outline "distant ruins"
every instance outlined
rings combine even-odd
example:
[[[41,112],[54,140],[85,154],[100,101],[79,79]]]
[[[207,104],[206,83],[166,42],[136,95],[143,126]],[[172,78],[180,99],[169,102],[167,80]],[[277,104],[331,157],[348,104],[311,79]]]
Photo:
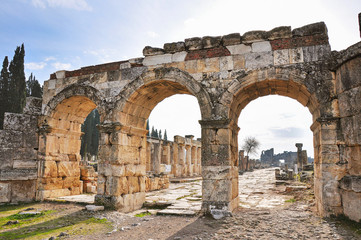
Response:
[[[361,41],[340,52],[332,51],[329,44],[326,25],[322,22],[294,29],[284,26],[267,31],[251,31],[241,35],[237,33],[216,37],[190,38],[182,42],[166,43],[163,48],[144,47],[144,57],[82,68],[74,71],[57,71],[45,82],[43,99],[29,99],[23,114],[7,114],[4,129],[0,131],[0,202],[42,200],[54,194],[75,194],[80,192],[80,149],[81,125],[86,117],[94,108],[98,109],[100,116],[97,188],[96,203],[121,211],[131,211],[141,207],[145,199],[147,168],[162,172],[163,165],[171,163],[168,158],[178,150],[178,164],[172,166],[173,174],[190,174],[202,172],[202,212],[207,213],[219,213],[226,216],[239,206],[238,189],[238,118],[247,104],[259,97],[275,94],[292,98],[308,108],[314,121],[310,127],[313,133],[315,174],[314,181],[317,210],[323,216],[343,214],[356,221],[361,220],[361,159]],[[181,139],[177,148],[151,141],[153,146],[148,147],[146,121],[154,107],[162,100],[175,94],[190,94],[197,98],[201,113],[200,124],[202,128],[201,154],[199,158],[199,144],[185,146],[185,154]],[[157,155],[160,161],[149,164],[149,150],[157,153],[161,147],[165,154]]]

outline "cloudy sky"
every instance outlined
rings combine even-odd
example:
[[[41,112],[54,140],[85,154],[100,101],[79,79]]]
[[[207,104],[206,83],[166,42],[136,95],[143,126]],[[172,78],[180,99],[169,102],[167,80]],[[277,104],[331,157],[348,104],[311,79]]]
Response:
[[[86,66],[127,59],[142,56],[142,49],[147,45],[159,47],[168,42],[181,41],[188,37],[214,36],[237,32],[242,33],[253,30],[268,30],[280,26],[290,26],[294,28],[323,20],[327,25],[332,50],[342,50],[359,41],[357,14],[361,11],[361,0],[305,0],[301,1],[259,0],[136,0],[129,1],[114,0],[1,0],[0,17],[0,58],[7,56],[12,57],[16,47],[24,42],[26,53],[26,73],[28,77],[32,71],[41,83],[49,78],[49,74],[59,70],[71,70]],[[312,135],[310,130],[311,116],[306,108],[291,99],[271,96],[256,100],[248,105],[241,114],[239,125],[241,129],[239,136],[240,145],[244,137],[249,135],[257,137],[261,143],[261,149],[275,148],[276,153],[286,150],[295,150],[294,142],[303,142],[306,149],[312,153]],[[185,97],[173,96],[159,104],[152,113],[151,124],[159,128],[167,128],[168,136],[190,134],[200,137],[199,121],[200,117],[196,101],[190,96]]]

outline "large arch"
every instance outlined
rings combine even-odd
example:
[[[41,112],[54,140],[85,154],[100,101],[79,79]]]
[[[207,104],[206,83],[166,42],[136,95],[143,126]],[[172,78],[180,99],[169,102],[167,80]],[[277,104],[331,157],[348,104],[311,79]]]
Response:
[[[82,183],[80,180],[80,169],[79,165],[81,158],[80,154],[81,138],[82,134],[81,127],[85,119],[92,110],[98,107],[101,116],[105,107],[103,105],[103,98],[100,93],[96,89],[89,86],[78,84],[73,84],[65,88],[52,98],[44,108],[44,113],[39,122],[39,160],[39,171],[37,199],[42,200],[47,198],[51,198],[68,195],[74,195],[82,193]]]
[[[327,73],[321,76],[316,76],[293,67],[276,68],[272,67],[248,72],[242,72],[234,81],[222,97],[223,102],[229,107],[228,111],[230,122],[237,123],[240,115],[245,106],[259,97],[276,94],[282,96],[290,97],[309,109],[313,119],[313,124],[309,127],[313,133],[315,173],[315,194],[318,211],[323,215],[328,215],[336,212],[341,212],[341,200],[338,181],[344,176],[344,166],[338,164],[339,158],[335,153],[333,149],[338,148],[339,140],[337,129],[338,106],[335,102],[333,98],[334,87],[332,74]],[[232,138],[230,145],[233,149],[238,147],[237,138]],[[315,90],[317,85],[324,84],[324,92],[319,92]],[[235,130],[232,135],[236,135]]]
[[[211,102],[207,93],[193,77],[187,73],[176,68],[156,68],[144,73],[132,82],[125,86],[116,99],[115,106],[112,110],[111,119],[107,119],[100,127],[101,140],[99,148],[99,170],[98,193],[96,197],[97,202],[115,209],[126,212],[140,208],[145,200],[145,186],[146,164],[147,136],[146,123],[149,116],[154,107],[160,102],[166,98],[176,94],[187,94],[195,96],[197,98],[201,112],[202,118],[209,118],[211,111]]]

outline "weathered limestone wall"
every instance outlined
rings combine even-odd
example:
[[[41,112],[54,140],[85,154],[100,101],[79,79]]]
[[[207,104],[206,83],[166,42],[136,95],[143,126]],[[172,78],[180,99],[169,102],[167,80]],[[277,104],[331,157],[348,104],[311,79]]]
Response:
[[[244,107],[256,98],[274,94],[291,97],[308,108],[313,118],[312,130],[314,136],[315,158],[315,193],[318,210],[324,216],[343,213],[344,209],[340,182],[347,172],[345,164],[339,164],[342,149],[350,153],[346,159],[351,162],[351,155],[358,151],[359,143],[345,141],[350,131],[359,136],[359,126],[350,117],[357,119],[359,112],[341,117],[342,99],[348,99],[345,95],[357,90],[356,85],[340,89],[340,84],[348,73],[354,71],[360,64],[356,57],[361,56],[360,44],[352,47],[353,56],[332,52],[328,42],[327,29],[324,23],[316,23],[291,30],[291,27],[278,27],[268,31],[251,31],[241,35],[237,33],[223,36],[186,39],[184,42],[166,43],[163,48],[145,47],[143,51],[144,57],[95,66],[86,67],[73,71],[59,71],[51,75],[49,80],[44,83],[44,91],[41,127],[45,129],[43,141],[40,141],[39,150],[44,156],[46,166],[62,159],[58,152],[74,157],[76,147],[67,152],[63,148],[70,139],[75,147],[81,134],[79,129],[80,119],[84,119],[91,110],[97,107],[101,116],[99,160],[98,201],[103,204],[123,211],[139,208],[144,200],[146,169],[152,167],[147,165],[146,120],[155,106],[164,99],[175,94],[190,94],[197,98],[201,112],[202,142],[202,151],[203,202],[202,209],[206,212],[229,213],[238,206],[238,147],[237,138],[239,129],[237,125],[238,119]],[[172,165],[172,175],[187,175],[197,171],[191,168],[193,156],[200,152],[177,143],[179,148],[164,147],[164,156],[159,157],[165,162],[171,161],[168,155],[179,156],[177,164]],[[358,175],[359,171],[351,172],[350,175]],[[359,77],[355,77],[355,82],[359,82]],[[130,184],[131,188],[122,188]],[[70,131],[68,126],[74,126]]]
[[[341,156],[336,163],[341,172],[335,176],[335,180],[339,181],[340,183],[341,200],[343,208],[343,213],[350,218],[356,221],[361,221],[361,101],[361,56],[354,57],[355,51],[353,50],[354,46],[344,52],[339,53],[348,59],[339,66],[336,72],[336,77],[337,81],[336,88],[339,103],[340,115],[340,121],[339,119],[341,140],[337,146],[333,151]],[[332,175],[335,171],[330,171]]]
[[[0,130],[0,202],[26,202],[35,200],[35,195],[37,186],[38,170],[37,153],[38,155],[38,138],[37,127],[38,117],[41,113],[41,99],[30,97],[27,99],[23,114],[5,113],[4,126],[3,130]]]

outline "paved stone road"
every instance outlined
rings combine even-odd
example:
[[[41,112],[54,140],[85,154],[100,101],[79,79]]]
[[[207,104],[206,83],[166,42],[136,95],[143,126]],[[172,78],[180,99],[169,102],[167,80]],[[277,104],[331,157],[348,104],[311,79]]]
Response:
[[[361,231],[360,227],[353,228],[347,223],[336,220],[322,219],[314,214],[312,195],[307,199],[308,194],[312,193],[312,189],[302,192],[292,192],[285,195],[285,186],[277,185],[274,176],[274,169],[260,169],[253,172],[247,172],[239,176],[239,186],[240,208],[231,216],[218,221],[210,218],[193,216],[184,221],[184,217],[175,217],[168,219],[169,217],[152,216],[142,219],[134,218],[135,213],[145,212],[145,208],[125,215],[117,212],[99,212],[100,215],[114,222],[117,227],[125,224],[124,220],[133,221],[125,231],[118,227],[116,232],[109,235],[107,239],[168,239],[172,240],[187,239],[195,240],[214,239],[290,239],[343,239],[348,240],[361,239]],[[169,189],[147,193],[146,200],[148,206],[156,204],[166,206],[163,210],[149,208],[149,212],[167,215],[196,215],[201,206],[201,179],[192,182],[178,183],[171,183]],[[183,226],[176,231],[169,225],[170,220],[173,225]],[[307,196],[299,201],[297,195]],[[287,186],[291,191],[293,187]],[[89,195],[85,198],[89,200]],[[150,231],[154,229],[155,233]],[[164,230],[168,228],[168,232]]]

